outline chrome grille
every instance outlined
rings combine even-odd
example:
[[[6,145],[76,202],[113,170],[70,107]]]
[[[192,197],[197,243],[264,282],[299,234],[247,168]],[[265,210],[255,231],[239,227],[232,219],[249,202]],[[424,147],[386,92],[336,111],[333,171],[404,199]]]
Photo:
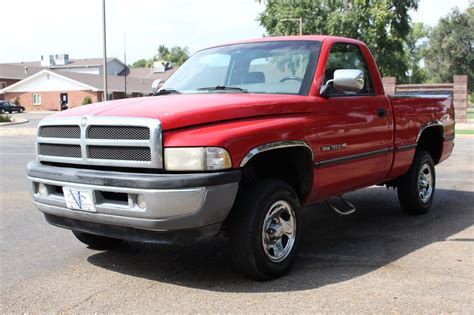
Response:
[[[62,138],[79,139],[81,136],[81,130],[79,126],[45,126],[40,128],[40,130],[39,134],[41,137],[50,138]]]
[[[49,156],[53,156],[69,158],[81,158],[82,156],[81,151],[81,147],[78,145],[53,144],[52,144],[40,144],[39,147],[39,154],[42,155]]]
[[[37,140],[37,146],[38,160],[48,162],[79,164],[94,166],[149,168],[162,169],[162,137],[160,120],[146,118],[85,116],[81,117],[48,118],[40,122]]]
[[[150,137],[150,132],[149,128],[145,127],[127,126],[89,126],[87,137],[90,139],[116,139],[139,140],[148,140]]]
[[[88,146],[88,155],[90,159],[116,160],[137,161],[150,161],[151,159],[150,149],[147,147],[128,147],[106,146]]]

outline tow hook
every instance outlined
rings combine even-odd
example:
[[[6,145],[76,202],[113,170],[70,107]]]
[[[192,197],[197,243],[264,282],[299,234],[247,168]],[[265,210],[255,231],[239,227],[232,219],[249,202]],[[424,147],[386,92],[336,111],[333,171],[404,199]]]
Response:
[[[341,210],[332,204],[330,202],[327,198],[325,201],[325,202],[327,206],[338,214],[341,215],[349,215],[355,212],[356,211],[356,207],[351,203],[345,199],[344,198],[341,194],[340,196],[338,196],[345,206],[346,205],[349,209],[347,210]]]

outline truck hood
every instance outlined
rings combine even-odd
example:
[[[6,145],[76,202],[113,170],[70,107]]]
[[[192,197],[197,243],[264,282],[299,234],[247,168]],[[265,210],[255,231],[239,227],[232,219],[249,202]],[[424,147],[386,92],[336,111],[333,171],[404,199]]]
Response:
[[[95,116],[138,117],[160,119],[163,130],[167,130],[220,121],[263,116],[310,112],[314,100],[312,97],[289,95],[249,94],[217,93],[215,94],[176,94],[148,97],[117,100],[82,106],[58,113],[49,117],[53,118],[77,116]]]

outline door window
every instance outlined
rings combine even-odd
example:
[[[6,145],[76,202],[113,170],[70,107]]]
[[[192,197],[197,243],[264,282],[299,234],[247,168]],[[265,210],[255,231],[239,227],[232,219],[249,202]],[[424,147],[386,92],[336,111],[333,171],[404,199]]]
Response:
[[[336,92],[331,88],[331,95],[339,96],[360,95],[374,95],[373,85],[367,65],[362,53],[357,45],[342,43],[337,43],[331,48],[326,67],[324,77],[323,84],[334,78],[334,72],[339,69],[356,69],[361,70],[364,74],[365,84],[363,89],[359,92]]]

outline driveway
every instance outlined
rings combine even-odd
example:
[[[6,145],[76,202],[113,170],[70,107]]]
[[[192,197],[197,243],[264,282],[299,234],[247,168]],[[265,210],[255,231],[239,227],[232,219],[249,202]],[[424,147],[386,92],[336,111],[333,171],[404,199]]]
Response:
[[[443,313],[447,312],[474,313],[474,152],[474,136],[457,136],[453,157],[437,167],[438,185],[431,212],[424,216],[407,216],[399,208],[395,191],[378,186],[348,194],[347,198],[359,208],[354,215],[340,217],[321,204],[305,207],[305,232],[300,252],[290,274],[280,279],[268,282],[250,281],[233,272],[229,262],[229,252],[225,238],[191,246],[180,247],[127,243],[114,251],[93,251],[77,241],[69,231],[48,225],[32,204],[27,188],[25,164],[34,158],[33,137],[0,137],[0,160],[1,170],[0,189],[1,313],[85,312],[90,313],[192,313],[311,313],[315,312],[336,313]]]

